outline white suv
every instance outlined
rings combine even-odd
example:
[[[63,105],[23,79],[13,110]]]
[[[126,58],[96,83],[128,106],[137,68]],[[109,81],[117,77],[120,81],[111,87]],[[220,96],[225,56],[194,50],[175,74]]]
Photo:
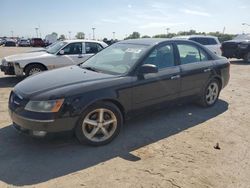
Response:
[[[220,56],[221,56],[222,52],[221,51],[221,44],[218,39],[217,37],[205,35],[188,35],[186,36],[178,36],[173,38],[178,39],[185,39],[194,41],[199,43],[205,46],[211,51]]]
[[[43,71],[61,67],[71,65],[82,63],[99,51],[108,46],[106,43],[98,41],[90,40],[66,40],[64,41],[59,41],[50,46],[44,50],[14,55],[3,58],[1,67],[1,71],[8,75],[23,76],[24,73],[27,76]]]

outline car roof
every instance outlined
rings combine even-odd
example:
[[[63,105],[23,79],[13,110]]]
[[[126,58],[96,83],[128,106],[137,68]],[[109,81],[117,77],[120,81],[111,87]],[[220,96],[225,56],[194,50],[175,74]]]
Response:
[[[178,38],[148,38],[144,39],[145,38],[141,39],[134,39],[124,40],[116,43],[125,44],[137,44],[149,46],[153,46],[163,42],[167,42],[167,41],[171,42],[172,41],[176,42],[180,41],[180,42],[184,41],[187,42],[187,40],[186,39]],[[189,43],[195,43],[197,42],[190,41],[188,40]]]
[[[173,37],[173,39],[183,39],[198,38],[212,38],[217,39],[217,37],[208,35],[183,35],[179,36]]]
[[[152,46],[150,45],[155,45],[162,42],[167,41],[169,41],[173,39],[165,38],[144,38],[140,39],[132,39],[124,40],[117,43],[130,44],[138,44]]]
[[[103,43],[102,41],[93,40],[79,39],[74,39],[70,40],[63,40],[68,43],[75,42],[90,42]]]

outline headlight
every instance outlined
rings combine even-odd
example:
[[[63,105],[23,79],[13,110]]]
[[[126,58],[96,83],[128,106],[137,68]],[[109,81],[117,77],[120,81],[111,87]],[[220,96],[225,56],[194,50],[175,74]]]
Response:
[[[2,64],[3,66],[7,66],[7,64],[6,59],[2,59]]]
[[[64,101],[64,99],[59,99],[57,100],[41,101],[29,101],[25,107],[25,110],[29,111],[40,112],[58,112],[62,105]]]

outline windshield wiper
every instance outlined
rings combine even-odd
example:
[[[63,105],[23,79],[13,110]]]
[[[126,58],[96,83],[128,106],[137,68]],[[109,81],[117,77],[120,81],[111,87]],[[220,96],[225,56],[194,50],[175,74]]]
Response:
[[[84,67],[84,65],[82,68],[92,71],[96,72],[100,72],[98,70],[92,67],[86,67],[88,66]]]

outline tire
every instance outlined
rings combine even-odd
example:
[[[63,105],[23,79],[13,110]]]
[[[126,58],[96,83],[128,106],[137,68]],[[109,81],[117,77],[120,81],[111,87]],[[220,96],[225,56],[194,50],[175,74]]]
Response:
[[[119,133],[123,124],[123,117],[118,107],[112,103],[108,102],[101,102],[93,105],[89,107],[83,112],[82,116],[77,124],[75,128],[75,134],[78,140],[81,144],[88,144],[94,146],[99,146],[107,144],[111,142]],[[108,123],[108,120],[110,123],[105,125],[103,124]]]
[[[214,79],[210,81],[202,92],[202,93],[198,102],[202,107],[210,107],[214,105],[217,101],[218,100],[221,88],[221,86],[218,80]]]
[[[248,63],[250,63],[250,52],[248,52],[244,57],[244,61]]]
[[[46,70],[44,66],[39,64],[30,64],[32,65],[28,65],[25,69],[25,74],[27,77],[37,73],[40,72],[45,71]]]

